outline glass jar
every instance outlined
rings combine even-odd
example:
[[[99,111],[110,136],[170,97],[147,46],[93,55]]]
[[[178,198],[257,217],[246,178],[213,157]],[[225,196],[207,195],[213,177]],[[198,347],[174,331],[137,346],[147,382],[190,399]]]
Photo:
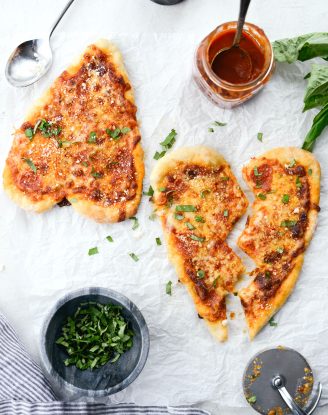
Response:
[[[200,44],[195,55],[193,73],[194,78],[203,93],[213,102],[219,106],[225,108],[232,108],[246,101],[262,89],[271,77],[275,67],[273,51],[271,44],[262,29],[251,23],[245,23],[243,29],[256,45],[263,54],[264,62],[260,72],[256,78],[241,84],[233,84],[219,78],[212,70],[211,65],[213,58],[210,54],[211,46],[222,32],[236,30],[237,26],[237,21],[225,23],[219,26],[206,37]]]

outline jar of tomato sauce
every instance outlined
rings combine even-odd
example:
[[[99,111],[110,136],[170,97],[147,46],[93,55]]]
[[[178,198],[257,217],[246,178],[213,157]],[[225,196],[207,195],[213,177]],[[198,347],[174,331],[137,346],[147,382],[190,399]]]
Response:
[[[242,34],[241,40],[239,45],[242,50],[248,54],[251,61],[251,70],[247,80],[243,80],[238,77],[233,75],[236,73],[234,66],[242,65],[242,63],[232,59],[217,59],[218,54],[221,50],[232,46],[237,26],[237,22],[233,21],[222,24],[207,36],[200,44],[195,54],[194,69],[194,79],[204,94],[213,102],[219,106],[225,108],[231,108],[240,104],[248,100],[255,94],[260,91],[269,80],[274,70],[274,56],[271,44],[262,29],[251,23],[245,23]]]

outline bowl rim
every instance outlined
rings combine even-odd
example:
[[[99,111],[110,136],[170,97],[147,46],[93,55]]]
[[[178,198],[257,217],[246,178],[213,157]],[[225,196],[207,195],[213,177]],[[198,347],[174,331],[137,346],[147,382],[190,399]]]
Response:
[[[41,327],[40,338],[40,351],[41,363],[47,373],[58,386],[57,377],[72,394],[84,394],[90,397],[104,397],[118,392],[129,386],[140,374],[144,367],[148,357],[150,345],[150,339],[148,327],[144,318],[141,312],[135,304],[127,297],[119,292],[108,288],[92,286],[92,287],[83,288],[72,291],[59,298],[48,313]],[[93,294],[105,296],[109,299],[113,299],[122,305],[126,310],[132,303],[134,310],[133,315],[140,326],[145,328],[141,332],[141,348],[138,361],[135,367],[129,375],[129,376],[116,385],[102,390],[87,389],[78,387],[70,383],[59,374],[54,368],[49,359],[46,349],[46,334],[50,323],[55,314],[63,305],[72,300],[87,295],[93,295]]]

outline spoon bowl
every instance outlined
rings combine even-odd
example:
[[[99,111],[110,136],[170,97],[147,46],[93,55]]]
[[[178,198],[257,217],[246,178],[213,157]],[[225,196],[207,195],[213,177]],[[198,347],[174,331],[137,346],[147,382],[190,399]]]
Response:
[[[252,61],[248,52],[243,49],[238,45],[236,45],[229,48],[225,48],[219,51],[213,60],[211,66],[215,73],[222,79],[229,82],[234,83],[244,83],[249,81],[251,77],[253,68]],[[225,63],[229,62],[229,65],[223,65],[224,61]]]
[[[50,43],[48,39],[35,39],[33,40],[25,41],[16,48],[10,56],[6,66],[5,73],[7,79],[14,87],[21,87],[31,85],[45,75],[51,66],[53,58]]]

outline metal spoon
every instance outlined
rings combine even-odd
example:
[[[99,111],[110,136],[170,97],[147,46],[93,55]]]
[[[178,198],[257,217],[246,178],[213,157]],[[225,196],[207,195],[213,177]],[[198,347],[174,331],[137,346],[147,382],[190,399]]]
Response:
[[[241,38],[243,28],[248,8],[251,0],[240,0],[240,7],[237,28],[233,42],[232,46],[229,48],[225,48],[219,51],[212,61],[212,69],[214,65],[218,69],[222,66],[224,59],[226,62],[228,58],[235,61],[240,62],[240,64],[235,66],[230,69],[234,74],[234,80],[239,78],[241,82],[246,82],[251,78],[252,68],[252,62],[250,56],[247,51],[246,51],[239,46]]]
[[[50,43],[50,39],[54,31],[62,18],[74,0],[69,0],[59,16],[53,25],[47,38],[30,40],[22,43],[13,51],[8,60],[5,70],[5,75],[9,83],[16,87],[23,87],[33,84],[46,74],[51,66],[53,58],[53,55]]]

